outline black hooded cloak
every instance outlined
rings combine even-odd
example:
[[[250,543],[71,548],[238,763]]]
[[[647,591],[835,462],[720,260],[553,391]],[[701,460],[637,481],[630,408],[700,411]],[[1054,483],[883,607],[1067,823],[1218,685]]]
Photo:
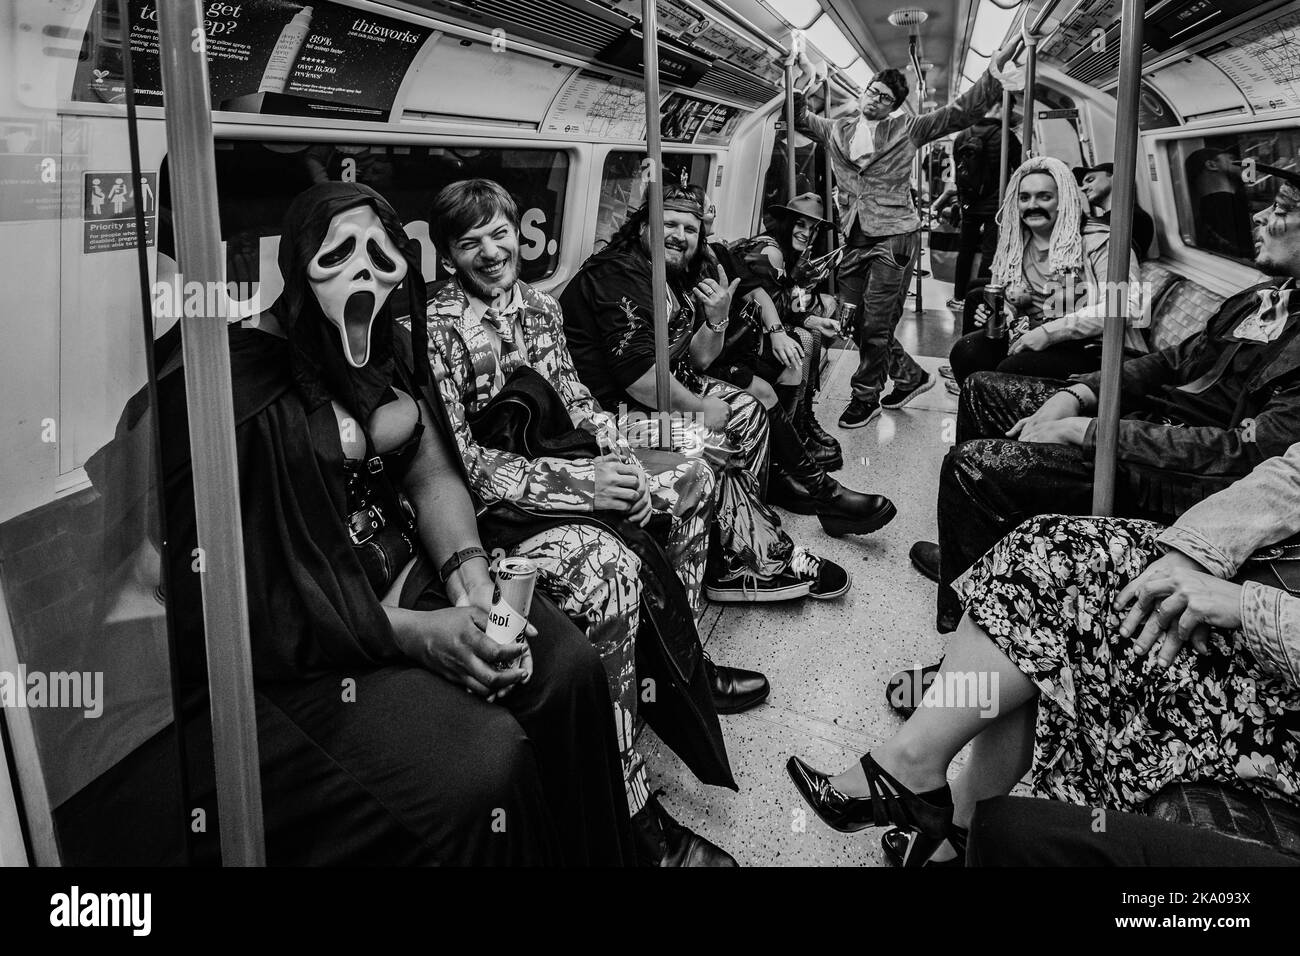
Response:
[[[365,423],[373,409],[414,381],[435,418],[421,440],[440,439],[454,449],[443,406],[431,387],[424,336],[424,288],[417,249],[386,202],[366,186],[324,182],[297,197],[286,216],[279,253],[286,289],[272,309],[288,338],[254,328],[229,330],[245,564],[269,863],[621,864],[630,856],[630,832],[603,666],[581,632],[539,594],[529,616],[541,634],[533,644],[534,676],[493,705],[402,657],[386,615],[355,555],[345,522],[346,494],[343,455],[332,399]],[[320,312],[305,272],[333,217],[360,204],[371,204],[409,265],[406,285],[414,332],[409,339],[395,327],[387,302],[375,319],[368,367],[355,370],[344,361],[336,333]],[[192,691],[206,685],[200,576],[192,567],[196,535],[183,371],[176,361],[178,334],[159,342],[159,397],[170,574],[182,684]],[[201,756],[212,749],[206,706],[188,706],[185,725],[193,799],[214,821],[217,810],[210,766]],[[422,611],[448,607],[441,589],[406,590],[402,604]],[[491,830],[493,807],[506,812],[507,836]],[[216,827],[212,821],[200,859],[214,851]]]

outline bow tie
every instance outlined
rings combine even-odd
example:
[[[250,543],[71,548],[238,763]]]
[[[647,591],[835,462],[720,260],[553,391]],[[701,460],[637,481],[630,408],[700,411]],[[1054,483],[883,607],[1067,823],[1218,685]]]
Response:
[[[495,331],[504,342],[514,344],[514,327],[517,310],[502,312],[489,307],[484,313],[482,321]]]

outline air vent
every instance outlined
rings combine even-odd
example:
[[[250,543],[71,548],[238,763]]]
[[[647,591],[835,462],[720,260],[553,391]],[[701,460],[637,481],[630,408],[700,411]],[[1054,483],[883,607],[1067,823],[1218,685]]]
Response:
[[[486,29],[502,27],[518,31],[520,37],[536,40],[559,49],[590,55],[614,42],[633,21],[620,13],[580,3],[565,3],[558,0],[433,0],[424,0],[423,4],[432,11],[449,13],[456,19],[472,22]]]
[[[924,10],[917,8],[901,8],[890,13],[887,18],[889,23],[897,27],[911,27],[918,26],[928,20],[929,14]]]
[[[755,106],[768,101],[778,93],[778,87],[763,80],[754,74],[743,71],[729,64],[715,61],[714,66],[699,81],[693,89],[701,93],[714,93],[720,97]]]

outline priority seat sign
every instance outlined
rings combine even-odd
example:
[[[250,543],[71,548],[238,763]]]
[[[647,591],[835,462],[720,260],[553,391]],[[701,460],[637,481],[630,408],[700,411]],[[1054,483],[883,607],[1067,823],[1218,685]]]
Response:
[[[84,222],[83,252],[87,254],[135,248],[137,244],[136,225],[137,207],[143,215],[145,232],[144,245],[153,245],[155,241],[157,214],[157,173],[142,173],[138,179],[130,172],[110,172],[84,172],[83,218]]]

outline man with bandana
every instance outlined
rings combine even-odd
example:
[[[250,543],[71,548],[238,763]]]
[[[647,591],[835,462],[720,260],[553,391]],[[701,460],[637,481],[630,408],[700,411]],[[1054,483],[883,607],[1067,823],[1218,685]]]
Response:
[[[635,210],[606,247],[587,259],[561,295],[566,334],[577,372],[599,403],[640,415],[660,413],[679,423],[688,422],[735,453],[719,490],[718,525],[721,539],[707,592],[710,597],[744,601],[750,593],[761,599],[763,590],[790,574],[813,582],[810,597],[837,597],[851,586],[846,570],[793,544],[773,512],[761,503],[759,490],[770,447],[773,463],[781,466],[787,479],[783,507],[816,515],[828,535],[863,534],[880,529],[896,515],[895,505],[883,496],[860,493],[838,483],[808,454],[787,411],[778,404],[766,413],[757,399],[743,390],[703,374],[721,352],[730,320],[730,304],[740,279],[729,280],[724,269],[714,273],[701,237],[705,214],[702,192],[690,187],[670,186],[663,191],[664,232],[661,237],[650,236],[648,203]],[[654,336],[654,297],[665,297],[668,322],[670,377],[666,409],[658,406]],[[653,241],[663,245],[668,284],[654,290],[650,255]]]
[[[1115,511],[1118,516],[1154,518],[1169,523],[1191,506],[1300,440],[1300,175],[1293,161],[1287,168],[1257,165],[1260,182],[1268,175],[1275,185],[1275,201],[1254,216],[1256,267],[1274,278],[1229,298],[1209,320],[1205,329],[1178,345],[1126,361],[1122,366]],[[962,611],[949,584],[1023,519],[1043,513],[1088,514],[1091,508],[1100,372],[1075,377],[1073,382],[980,371],[968,379],[961,392],[955,445],[944,459],[938,497],[939,553],[916,567],[940,583],[937,626],[941,632],[954,629]]]
[[[435,197],[429,218],[431,239],[452,278],[436,287],[428,306],[430,360],[473,491],[484,503],[507,502],[552,519],[507,549],[538,564],[540,588],[574,619],[583,622],[608,671],[622,750],[626,791],[641,862],[659,865],[735,865],[727,854],[674,821],[649,789],[644,761],[634,741],[640,687],[635,666],[642,592],[640,559],[611,529],[577,520],[597,512],[615,512],[643,524],[654,510],[671,516],[666,552],[684,585],[697,622],[702,612],[704,567],[714,500],[715,475],[703,459],[680,458],[648,472],[624,441],[613,418],[600,409],[576,375],[565,342],[562,316],[554,299],[519,279],[519,211],[512,197],[495,181],[472,179],[449,184]],[[607,451],[596,459],[533,458],[479,443],[468,422],[498,394],[512,373],[525,365],[540,373],[561,397],[574,425],[597,432]],[[705,663],[719,713],[735,713],[757,705],[767,697],[770,688],[762,674]]]
[[[390,205],[365,185],[320,183],[295,198],[285,217],[278,253],[285,291],[250,327],[229,330],[250,638],[268,856],[270,864],[435,865],[624,865],[633,852],[604,671],[588,641],[544,595],[533,602],[523,644],[498,644],[485,633],[493,588],[471,500],[441,404],[432,392],[423,322],[416,321],[408,343],[395,327],[388,297],[404,282],[409,313],[422,318],[425,303],[419,251]],[[184,381],[175,329],[159,343],[159,421],[167,513],[168,600],[176,619],[180,681],[185,693],[207,687],[200,579],[191,566],[196,534]],[[199,707],[184,725],[191,755],[212,751],[207,707]],[[211,770],[198,761],[189,769],[197,806],[217,812]],[[214,841],[200,840],[200,858],[217,853]]]
[[[809,111],[804,94],[795,93],[795,127],[828,150],[836,188],[839,224],[847,249],[837,274],[842,300],[858,307],[860,363],[852,378],[852,397],[838,423],[843,428],[861,428],[879,416],[881,408],[901,408],[935,382],[899,344],[894,334],[904,307],[906,271],[914,253],[920,221],[909,191],[915,153],[926,144],[971,126],[999,102],[1002,94],[1002,70],[1018,50],[1014,43],[994,53],[988,69],[969,90],[946,107],[920,115],[894,114],[908,97],[908,83],[899,69],[883,69],[868,83],[854,115],[832,120]],[[805,56],[799,62],[806,86],[816,79],[816,70]],[[881,397],[887,376],[894,383],[890,392]]]

